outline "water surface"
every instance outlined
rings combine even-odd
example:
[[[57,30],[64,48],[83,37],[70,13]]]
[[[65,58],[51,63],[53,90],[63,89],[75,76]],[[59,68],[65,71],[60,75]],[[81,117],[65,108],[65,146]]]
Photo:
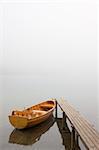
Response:
[[[1,76],[0,80],[1,84],[0,91],[1,91],[0,96],[0,110],[1,108],[0,115],[1,120],[0,127],[0,149],[5,150],[20,150],[24,149],[29,150],[65,150],[66,148],[66,142],[64,143],[64,137],[59,130],[57,122],[50,122],[49,126],[46,127],[46,123],[45,122],[44,126],[40,124],[41,128],[39,126],[38,129],[40,128],[42,132],[40,134],[40,131],[36,129],[38,128],[32,129],[28,132],[23,133],[18,131],[15,131],[13,127],[10,124],[8,119],[8,115],[10,114],[13,109],[23,109],[24,107],[28,107],[32,105],[40,102],[47,99],[60,97],[61,94],[66,94],[64,89],[64,87],[62,92],[62,88],[61,83],[59,88],[58,89],[58,84],[53,84],[45,78],[45,83],[43,78],[41,81],[41,77],[15,76]],[[85,108],[85,112],[83,113],[94,125],[96,129],[97,127],[98,119],[97,114],[97,110],[92,113],[91,108],[95,110],[96,104],[93,105],[93,101],[91,104],[90,102],[90,106],[89,110]],[[78,108],[81,113],[85,105],[84,103],[75,101],[74,103],[71,98],[71,102]],[[58,117],[61,117],[62,112],[58,109]],[[70,133],[68,133],[68,137],[67,139],[70,139]],[[22,143],[20,143],[20,139],[21,139],[24,138]],[[13,137],[11,140],[11,135],[15,138],[13,142]],[[34,132],[38,133],[37,136]],[[74,100],[75,98],[77,96],[74,96]],[[86,115],[88,114],[93,114],[91,115]],[[83,95],[82,91],[81,96]],[[69,140],[68,144],[71,141]],[[80,147],[82,147],[81,145],[80,143]],[[84,150],[84,146],[82,149]],[[14,141],[17,140],[17,142]],[[30,132],[31,134],[28,133]],[[32,138],[35,137],[34,139]]]

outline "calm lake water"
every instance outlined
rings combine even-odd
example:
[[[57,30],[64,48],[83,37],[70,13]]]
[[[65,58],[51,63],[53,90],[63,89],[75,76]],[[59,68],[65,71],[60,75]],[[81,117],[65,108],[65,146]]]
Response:
[[[31,131],[26,131],[22,132],[16,131],[14,129],[10,124],[8,119],[8,115],[9,115],[12,109],[23,109],[24,107],[28,107],[41,101],[51,98],[55,98],[59,97],[59,99],[62,95],[61,94],[65,95],[65,90],[63,89],[64,93],[62,93],[62,88],[61,84],[59,89],[55,87],[59,86],[57,84],[51,85],[51,84],[50,80],[47,84],[46,80],[46,78],[44,83],[44,79],[42,80],[36,77],[34,78],[26,76],[1,76],[0,81],[1,85],[0,90],[1,91],[0,96],[0,121],[1,119],[0,128],[0,150],[20,150],[24,149],[29,150],[65,150],[67,145],[64,145],[62,134],[60,132],[57,123],[52,120],[52,122],[47,123],[40,125],[40,126],[30,130]],[[75,103],[70,99],[71,101],[77,109],[81,112],[83,112],[83,108],[85,107],[85,112],[83,113],[98,130],[98,120],[97,111],[92,112],[91,110],[95,110],[96,104],[94,105],[93,106],[94,102],[90,103],[90,107],[88,111],[86,104],[81,102],[81,106],[79,102],[75,101]],[[60,109],[58,112],[58,116],[61,117],[61,113]],[[23,143],[21,142],[20,144],[20,139],[22,142],[22,137],[23,139]],[[17,141],[15,141],[15,136],[16,138]],[[83,148],[81,144],[82,149],[84,149],[84,146]],[[33,134],[36,132],[38,134]],[[68,133],[69,134],[69,138],[70,138],[70,134]],[[74,99],[76,98],[74,95]],[[68,150],[70,149],[68,148],[66,149]],[[38,129],[41,128],[41,130]],[[35,137],[34,138],[34,139],[31,138]],[[82,95],[83,91],[81,94]],[[91,115],[88,114],[93,114]]]

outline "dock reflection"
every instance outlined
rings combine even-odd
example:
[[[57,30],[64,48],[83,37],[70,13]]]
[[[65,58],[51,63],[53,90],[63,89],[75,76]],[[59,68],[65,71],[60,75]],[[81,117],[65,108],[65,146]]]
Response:
[[[31,145],[35,143],[40,140],[40,138],[42,135],[43,134],[49,130],[50,128],[51,127],[52,127],[55,121],[54,117],[52,115],[48,120],[42,123],[37,126],[30,128],[22,130],[14,129],[10,135],[9,138],[9,143],[13,143],[14,145],[14,143],[22,145]]]
[[[65,123],[65,126],[63,130],[62,127],[62,118],[57,118],[56,121],[59,131],[61,135],[62,141],[63,146],[64,144],[65,150],[81,150],[79,146],[80,145],[77,145],[76,141],[73,141],[72,138],[72,131],[71,133],[67,125]]]

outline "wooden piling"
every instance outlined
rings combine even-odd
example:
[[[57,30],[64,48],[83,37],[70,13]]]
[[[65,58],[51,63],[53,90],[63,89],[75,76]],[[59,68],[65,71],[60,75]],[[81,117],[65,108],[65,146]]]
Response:
[[[71,128],[72,126],[71,138],[71,150],[75,150],[75,129],[72,125]]]
[[[64,131],[66,124],[66,116],[64,111],[63,110],[63,114],[62,123],[62,128]]]
[[[56,100],[56,104],[55,115],[56,120],[57,118],[57,102]]]
[[[78,147],[79,145],[79,136],[77,132],[75,135],[75,142]]]

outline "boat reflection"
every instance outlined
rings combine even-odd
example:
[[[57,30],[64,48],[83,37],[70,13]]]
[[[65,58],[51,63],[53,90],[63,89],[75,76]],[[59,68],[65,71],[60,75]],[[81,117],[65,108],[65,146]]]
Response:
[[[48,131],[53,124],[54,124],[55,120],[53,116],[51,116],[48,120],[42,123],[37,126],[30,128],[21,130],[15,129],[13,130],[9,137],[9,143],[13,143],[14,145],[14,143],[22,145],[31,145],[38,141],[39,140],[40,140],[41,135]]]

